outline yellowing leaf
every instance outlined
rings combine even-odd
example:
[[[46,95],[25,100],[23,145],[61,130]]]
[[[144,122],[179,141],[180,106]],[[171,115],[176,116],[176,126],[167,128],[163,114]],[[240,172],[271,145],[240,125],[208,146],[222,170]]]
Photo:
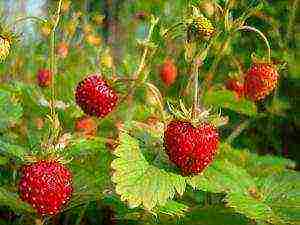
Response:
[[[168,200],[173,198],[177,192],[181,196],[186,188],[185,178],[179,175],[161,169],[150,164],[145,158],[139,146],[139,141],[124,132],[120,137],[120,144],[114,153],[118,157],[113,161],[111,165],[114,171],[112,180],[116,185],[116,191],[121,197],[122,201],[127,201],[130,206],[135,207],[142,205],[148,210],[152,210],[155,206],[162,206],[166,204]]]

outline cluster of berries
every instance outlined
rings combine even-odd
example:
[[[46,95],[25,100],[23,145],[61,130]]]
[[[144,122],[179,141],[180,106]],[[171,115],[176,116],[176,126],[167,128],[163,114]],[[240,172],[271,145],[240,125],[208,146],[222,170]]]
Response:
[[[211,122],[203,122],[195,124],[188,120],[183,120],[175,119],[166,126],[164,133],[164,146],[171,162],[173,162],[181,171],[183,175],[189,175],[201,173],[213,160],[217,152],[219,141],[219,134],[217,128]],[[32,205],[40,215],[54,215],[61,212],[63,206],[68,203],[72,195],[73,190],[72,183],[72,175],[68,168],[56,160],[41,160],[23,167],[19,188],[21,198]],[[87,116],[79,119],[76,123],[75,127],[78,132],[82,132],[87,137],[96,135],[97,126],[92,117],[104,118],[116,108],[119,98],[116,92],[104,78],[97,74],[93,74],[88,76],[78,84],[75,93],[76,103],[83,111]],[[244,96],[255,102],[263,99],[267,96],[276,88],[279,77],[278,73],[274,66],[268,63],[254,63],[245,75],[243,83],[235,79],[228,80],[226,84],[226,88],[235,92],[239,98]],[[201,35],[205,37],[210,37],[214,34],[215,29],[209,20],[202,16],[198,16],[189,25],[188,33],[191,35]],[[167,58],[161,67],[159,73],[162,80],[166,86],[171,86],[176,80],[178,72],[175,64],[172,59]],[[53,79],[53,74],[48,69],[40,69],[37,76],[38,84],[42,87],[46,87],[50,86]],[[0,61],[2,61],[8,56],[11,45],[11,40],[0,36]],[[67,43],[62,42],[58,45],[57,54],[62,58],[67,57],[69,48]],[[68,9],[68,3],[64,8]],[[89,38],[90,42],[95,41]]]
[[[227,80],[226,84],[226,88],[235,92],[238,97],[244,96],[254,102],[256,102],[266,98],[276,87],[279,79],[279,74],[274,66],[268,63],[254,63],[251,67],[246,74],[244,78],[244,82],[240,82],[239,80],[234,78]]]

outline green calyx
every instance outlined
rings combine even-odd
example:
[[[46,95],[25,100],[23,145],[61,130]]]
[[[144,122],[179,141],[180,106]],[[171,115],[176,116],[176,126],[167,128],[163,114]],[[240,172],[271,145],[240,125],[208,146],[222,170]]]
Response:
[[[180,100],[179,105],[179,109],[178,109],[173,105],[169,103],[167,103],[170,111],[174,118],[180,120],[189,122],[195,127],[196,127],[203,123],[210,123],[214,125],[215,127],[219,127],[224,125],[228,123],[228,117],[222,117],[221,114],[222,113],[214,114],[211,113],[211,109],[199,108],[194,109],[192,108],[188,109],[184,104],[182,100]]]

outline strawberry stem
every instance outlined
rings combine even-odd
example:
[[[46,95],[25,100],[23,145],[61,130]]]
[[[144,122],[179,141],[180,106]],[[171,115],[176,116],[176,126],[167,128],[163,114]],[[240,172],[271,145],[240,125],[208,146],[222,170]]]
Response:
[[[271,50],[269,42],[265,35],[259,30],[253,27],[249,26],[242,26],[237,29],[239,30],[244,30],[256,32],[264,41],[267,47],[268,53],[268,62],[271,63]]]
[[[144,40],[145,46],[144,44],[144,49],[140,63],[138,68],[136,72],[134,73],[132,78],[131,79],[136,81],[131,85],[131,86],[129,91],[127,95],[122,98],[120,102],[122,102],[126,100],[129,96],[133,95],[137,86],[141,80],[141,76],[146,66],[146,61],[150,48],[150,43],[154,28],[157,24],[159,20],[159,19],[153,16],[152,16],[151,20],[151,24],[148,35],[145,41]],[[143,79],[144,81],[147,79]]]
[[[137,71],[135,74],[134,78],[139,78],[139,77],[142,73],[146,65],[146,58],[148,54],[149,50],[149,43],[150,43],[154,28],[158,22],[159,19],[154,17],[152,17],[151,20],[151,24],[147,38],[145,41],[146,43],[143,53],[141,61]]]
[[[49,137],[53,137],[53,133],[55,138],[56,137],[59,124],[58,118],[56,118],[55,107],[55,77],[54,79],[55,71],[55,66],[56,62],[55,55],[55,31],[58,25],[60,18],[60,14],[62,2],[62,0],[60,0],[58,6],[58,7],[55,13],[55,20],[52,29],[51,33],[50,48],[50,70],[52,74],[51,79],[51,92],[50,111],[50,120],[52,124],[52,129],[51,136]]]
[[[37,22],[45,23],[48,21],[46,20],[38,17],[32,16],[27,16],[29,17],[24,17],[20,18],[13,22],[14,23],[10,26],[15,27],[18,23],[28,20],[35,20]]]
[[[200,58],[201,57],[197,57],[194,62],[193,68],[194,78],[194,91],[193,104],[192,119],[196,119],[198,116],[198,83],[199,81],[198,82],[199,73],[198,75],[199,69],[200,65],[201,67],[202,61]]]

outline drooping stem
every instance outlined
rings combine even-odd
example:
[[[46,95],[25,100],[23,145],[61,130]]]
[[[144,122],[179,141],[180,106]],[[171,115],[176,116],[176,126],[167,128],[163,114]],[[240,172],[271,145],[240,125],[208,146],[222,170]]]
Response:
[[[10,26],[14,26],[13,27],[17,25],[18,23],[28,20],[34,20],[38,22],[46,23],[47,21],[47,20],[37,17],[33,16],[30,16],[26,17],[20,18],[13,22],[14,23]]]
[[[237,29],[239,30],[244,30],[256,32],[264,41],[267,47],[268,55],[268,62],[271,63],[271,48],[268,40],[264,34],[259,30],[253,27],[249,26],[241,26],[241,27]]]

